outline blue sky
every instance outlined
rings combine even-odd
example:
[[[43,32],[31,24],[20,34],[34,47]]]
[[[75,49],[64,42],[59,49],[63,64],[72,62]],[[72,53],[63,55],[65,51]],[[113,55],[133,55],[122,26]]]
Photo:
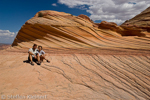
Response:
[[[83,10],[82,10],[75,8],[69,8],[65,5],[63,5],[56,2],[58,1],[56,0],[0,0],[0,29],[4,30],[8,30],[12,32],[17,32],[25,22],[34,16],[38,11],[45,10],[53,10],[57,11],[70,13],[77,16],[80,14],[83,14],[90,15],[90,14]],[[58,6],[53,6],[54,3],[57,3],[57,5]]]
[[[11,44],[13,41],[17,33],[20,29],[23,24],[28,20],[34,16],[38,11],[45,10],[52,10],[69,13],[73,15],[77,16],[81,14],[84,14],[90,17],[93,21],[98,22],[103,21],[114,22],[118,24],[119,25],[125,21],[130,19],[144,10],[148,7],[150,6],[150,0],[132,0],[132,3],[131,0],[0,0],[0,43],[7,43]]]
[[[53,10],[63,12],[69,13],[77,16],[81,14],[89,15],[91,15],[84,10],[83,10],[76,8],[70,8],[67,6],[66,5],[57,3],[59,1],[55,0],[0,0],[0,33],[4,32],[5,34],[7,29],[7,34],[16,34],[16,32],[18,32],[23,24],[28,20],[34,16],[38,11],[45,10]],[[14,37],[6,38],[5,40],[5,38],[7,35],[4,36],[0,35],[0,43],[12,43]],[[8,31],[9,29],[9,33]],[[5,31],[2,31],[3,30]]]

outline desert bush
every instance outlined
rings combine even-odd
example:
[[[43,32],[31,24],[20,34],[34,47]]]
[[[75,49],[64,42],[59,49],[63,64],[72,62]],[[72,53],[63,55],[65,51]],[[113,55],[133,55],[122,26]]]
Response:
[[[43,17],[43,15],[44,14],[40,13],[39,12],[38,17]]]

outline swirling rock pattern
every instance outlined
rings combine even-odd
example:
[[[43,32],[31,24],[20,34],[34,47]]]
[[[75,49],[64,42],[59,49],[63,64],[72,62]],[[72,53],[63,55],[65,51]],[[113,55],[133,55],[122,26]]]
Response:
[[[13,43],[12,46],[18,48],[28,48],[32,46],[35,43],[44,47],[49,48],[96,48],[118,48],[139,49],[150,49],[149,42],[150,44],[150,39],[148,36],[150,35],[146,35],[144,33],[140,33],[141,31],[142,30],[128,27],[121,28],[123,27],[118,26],[115,24],[109,24],[105,23],[97,24],[93,23],[90,19],[87,18],[87,16],[81,15],[77,17],[63,12],[49,11],[40,11],[32,18],[25,23],[20,30]],[[133,35],[133,32],[135,37],[127,37],[121,35],[129,35],[127,36]],[[140,36],[142,37],[137,37]]]
[[[117,54],[121,51],[116,51],[116,54],[114,53],[110,55],[109,53],[103,54],[85,54],[72,53],[70,54],[64,53],[68,50],[65,50],[59,54],[60,50],[51,50],[51,53],[48,54],[47,57],[51,62],[49,63],[43,62],[40,66],[36,65],[32,66],[27,63],[23,63],[22,60],[27,60],[27,54],[22,52],[18,53],[12,52],[3,52],[0,56],[0,95],[14,95],[18,94],[23,96],[28,95],[45,95],[47,96],[46,100],[78,100],[132,100],[150,100],[150,54],[144,53],[132,55],[132,54]],[[102,53],[104,51],[98,50]]]
[[[13,47],[8,48],[5,50],[1,51],[0,60],[0,95],[4,96],[11,95],[18,95],[22,96],[33,95],[46,95],[46,100],[150,100],[150,41],[149,32],[140,28],[134,27],[122,26],[118,26],[114,23],[105,22],[99,23],[93,23],[86,15],[75,16],[66,13],[53,11],[40,11],[32,18],[25,23],[20,30],[14,41],[12,45]],[[32,66],[28,63],[23,63],[24,60],[27,60],[28,55],[27,54],[28,48],[31,48],[34,43],[43,46],[44,50],[47,54],[46,58],[47,58],[51,61],[50,63],[44,62],[40,65],[36,65]]]
[[[148,8],[139,14],[137,15],[133,18],[129,20],[128,20],[121,25],[123,26],[134,27],[144,29],[149,32],[150,32],[150,7],[148,7]]]

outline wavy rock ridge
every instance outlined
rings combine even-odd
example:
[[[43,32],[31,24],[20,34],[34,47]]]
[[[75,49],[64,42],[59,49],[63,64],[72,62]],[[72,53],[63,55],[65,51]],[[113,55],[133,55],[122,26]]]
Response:
[[[128,20],[124,23],[121,25],[128,25],[126,24],[131,25],[136,25],[140,27],[145,27],[150,26],[150,7],[148,7],[148,8],[139,14],[137,15],[133,18],[129,20]]]
[[[53,11],[40,11],[32,18],[25,23],[20,30],[13,43],[11,48],[1,51],[0,60],[0,95],[14,95],[18,94],[23,96],[30,95],[45,95],[47,96],[46,100],[150,100],[150,37],[148,31],[138,27],[126,25],[119,26],[114,23],[110,23],[104,21],[100,23],[93,23],[86,15],[75,16],[66,13]],[[46,58],[50,60],[50,64],[44,61],[40,66],[35,64],[34,67],[27,63],[23,63],[24,60],[27,60],[28,55],[27,54],[28,48],[31,48],[34,43],[38,44],[43,46],[45,51],[47,55]]]
[[[143,29],[146,31],[150,32],[150,7],[148,7],[148,8],[139,14],[137,15],[133,18],[129,20],[128,20],[121,25],[123,26],[130,26]]]
[[[141,37],[136,37],[140,35],[141,33],[142,35],[141,30],[137,30],[133,28],[126,28],[115,25],[117,24],[104,23],[96,24],[91,21],[87,16],[81,15],[77,17],[63,12],[49,11],[40,11],[32,18],[25,23],[20,30],[14,41],[12,45],[15,48],[28,48],[32,46],[34,42],[35,43],[47,48],[91,48],[95,47],[104,48],[119,48],[140,49],[150,49],[149,43],[150,39],[147,35],[143,34],[145,35]],[[135,33],[135,37],[124,37],[121,35],[129,34],[131,33]]]

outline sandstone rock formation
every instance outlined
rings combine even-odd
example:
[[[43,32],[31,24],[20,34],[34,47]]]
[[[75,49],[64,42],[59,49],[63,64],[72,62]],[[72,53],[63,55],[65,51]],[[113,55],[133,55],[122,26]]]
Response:
[[[121,25],[131,25],[139,27],[146,27],[150,26],[150,7],[148,8],[139,14],[137,15],[133,18],[129,20],[128,20]]]
[[[95,23],[86,15],[80,14],[82,15],[77,16],[82,18],[86,20],[87,20],[92,23]]]
[[[124,26],[128,26],[129,27],[130,26],[138,28],[145,29],[145,31],[146,31],[150,32],[150,7],[148,7],[148,8],[139,14],[137,15],[133,18],[129,20],[128,20],[121,25]]]
[[[120,48],[141,49],[150,49],[149,43],[149,39],[143,32],[142,34],[140,29],[138,29],[130,27],[120,27],[113,23],[103,22],[99,24],[96,24],[91,21],[87,16],[81,15],[77,17],[63,12],[49,11],[40,11],[32,18],[25,23],[20,30],[14,41],[12,45],[15,48],[27,48],[31,47],[34,43],[41,45],[46,48],[91,48],[95,47],[104,48]],[[122,37],[125,36],[142,36],[141,38],[139,37]],[[145,45],[142,45],[144,41]]]
[[[127,26],[125,25],[119,26],[115,23],[113,22],[109,22],[103,21],[99,24],[97,24],[99,29],[108,29],[118,33],[122,35],[123,36],[134,36],[145,37],[150,37],[148,35],[150,35],[149,33],[147,36],[146,35],[143,31],[142,33],[143,30],[140,28],[135,27],[131,26]]]
[[[106,22],[104,21],[100,23],[93,23],[88,17],[84,15],[76,16],[62,12],[50,11],[40,11],[32,18],[25,23],[20,30],[14,41],[12,45],[13,46],[1,51],[0,60],[0,93],[1,99],[5,98],[6,100],[11,98],[7,97],[13,95],[15,97],[11,100],[35,100],[34,96],[45,96],[47,97],[41,100],[150,100],[150,39],[148,30],[143,31],[143,29],[132,26],[125,26],[127,25],[118,26],[114,23]],[[45,60],[40,66],[35,64],[34,67],[28,63],[23,63],[23,61],[27,60],[28,55],[27,53],[29,48],[35,43],[42,46],[47,55],[46,57],[52,62],[48,63]],[[19,95],[18,97],[15,95]],[[42,99],[36,98],[40,100]]]
[[[47,98],[42,100],[95,100],[149,100],[150,98],[150,53],[149,51],[125,50],[115,50],[89,49],[91,50],[81,49],[72,51],[71,49],[50,49],[46,51],[47,58],[52,62],[48,63],[44,61],[40,66],[36,65],[33,66],[27,63],[23,63],[24,60],[27,60],[28,55],[27,54],[27,50],[22,50],[15,52],[11,50],[9,51],[1,51],[0,60],[0,94],[5,96],[10,95],[16,96],[15,95],[25,96],[30,95],[38,95],[47,96]],[[24,100],[28,100],[27,96]],[[11,100],[16,100],[15,98]],[[22,100],[21,98],[17,100]],[[34,98],[30,100],[35,100]]]

